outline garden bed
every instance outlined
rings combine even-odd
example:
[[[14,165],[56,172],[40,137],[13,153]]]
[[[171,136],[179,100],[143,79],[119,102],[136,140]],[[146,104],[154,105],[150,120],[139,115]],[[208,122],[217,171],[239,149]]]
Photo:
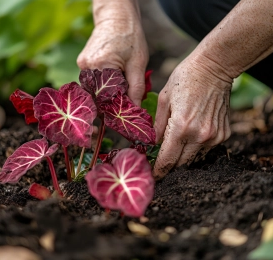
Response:
[[[145,217],[139,219],[124,217],[115,211],[108,213],[104,211],[90,195],[85,182],[60,182],[65,195],[63,199],[53,198],[43,201],[39,201],[31,197],[28,193],[28,188],[31,183],[36,182],[47,186],[51,184],[50,172],[45,162],[33,168],[16,185],[0,184],[0,245],[23,246],[38,254],[43,259],[57,260],[114,259],[155,259],[178,260],[210,259],[233,260],[247,259],[249,252],[259,245],[262,231],[262,222],[273,217],[273,179],[272,168],[273,134],[269,131],[262,133],[256,130],[244,135],[234,135],[223,145],[217,147],[207,155],[204,161],[192,165],[189,169],[181,168],[172,171],[161,181],[156,184],[154,197],[145,213]],[[2,166],[7,156],[23,143],[39,137],[36,126],[26,126],[21,118],[9,118],[5,127],[0,130],[0,165]],[[236,229],[247,237],[247,241],[239,246],[228,246],[219,239],[222,231],[229,228]],[[65,181],[66,173],[62,155],[60,151],[52,157],[59,179]],[[80,151],[69,149],[72,155]],[[131,226],[139,222],[142,226]]]

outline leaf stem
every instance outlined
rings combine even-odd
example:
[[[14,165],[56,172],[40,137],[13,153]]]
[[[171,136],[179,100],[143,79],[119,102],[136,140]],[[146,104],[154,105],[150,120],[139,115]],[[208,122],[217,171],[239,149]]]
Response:
[[[53,163],[50,157],[48,156],[46,156],[47,161],[50,169],[52,180],[53,186],[54,188],[62,198],[63,194],[59,186],[55,170]]]
[[[89,165],[89,169],[92,169],[95,164],[97,160],[100,149],[104,134],[105,130],[105,126],[104,119],[102,116],[101,121],[101,123],[99,127],[99,130],[98,137],[94,153],[93,154],[92,160],[91,161]]]
[[[85,150],[85,147],[83,147],[81,153],[79,160],[79,161],[76,172],[75,177],[79,174],[81,167],[82,162]]]
[[[70,183],[72,181],[71,172],[71,167],[69,159],[67,147],[63,145],[63,147],[62,145],[65,157],[65,161],[67,173],[67,178]]]

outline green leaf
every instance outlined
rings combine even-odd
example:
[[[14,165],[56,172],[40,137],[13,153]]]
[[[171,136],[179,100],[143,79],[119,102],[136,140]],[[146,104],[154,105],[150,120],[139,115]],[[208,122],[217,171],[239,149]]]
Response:
[[[57,46],[47,53],[42,54],[37,56],[34,60],[35,63],[42,64],[48,67],[46,75],[46,80],[51,83],[54,87],[58,89],[63,85],[69,82],[76,81],[78,80],[80,70],[77,65],[76,62],[77,57],[84,46],[84,43],[75,42],[71,41],[57,45]]]
[[[71,28],[75,20],[80,17],[90,16],[89,11],[90,1],[87,0],[68,3],[66,0],[37,0],[33,1],[20,12],[16,18],[17,23],[21,26],[24,37],[28,44],[28,48],[24,54],[25,58],[28,59],[36,54],[47,50],[55,44],[62,41],[71,34]]]
[[[84,178],[88,171],[87,169],[80,171],[76,177],[75,177],[73,181],[77,182],[81,182],[85,179]]]
[[[232,90],[231,95],[230,104],[231,108],[236,109],[241,109],[253,107],[253,105],[257,97],[267,97],[271,90],[265,85],[259,81],[249,75],[245,73],[244,72],[241,76],[236,79],[235,79]]]
[[[151,158],[152,159],[156,159],[160,149],[161,145],[162,144],[158,144],[153,146],[148,146],[147,152],[146,153],[147,157]]]
[[[23,8],[29,3],[33,0],[4,0],[0,1],[0,16],[8,15],[12,15],[13,14],[19,10]],[[2,24],[1,25],[2,27]]]
[[[27,43],[25,42],[21,32],[20,33],[20,28],[18,28],[18,26],[11,17],[3,17],[1,18],[0,19],[0,25],[1,23],[0,30],[0,58],[8,57],[23,50],[27,45]],[[5,2],[7,1],[3,1],[1,2]]]
[[[273,260],[273,239],[269,241],[261,243],[259,246],[248,255],[248,259],[253,260]]]
[[[103,138],[101,145],[101,149],[100,147],[101,153],[107,153],[113,148],[113,144],[114,144],[112,140],[108,138]]]
[[[80,171],[75,177],[74,180],[77,181],[82,181],[84,177],[88,170],[88,168],[93,156],[93,153],[85,153],[82,160]],[[75,173],[77,172],[77,168],[79,163],[80,155],[73,159],[74,169]],[[102,163],[102,162],[98,157],[97,162],[98,163]]]
[[[149,92],[147,93],[147,97],[146,99],[142,101],[141,107],[147,110],[148,113],[152,116],[153,120],[153,122],[155,121],[155,117],[157,108],[158,98],[158,94],[154,92]]]

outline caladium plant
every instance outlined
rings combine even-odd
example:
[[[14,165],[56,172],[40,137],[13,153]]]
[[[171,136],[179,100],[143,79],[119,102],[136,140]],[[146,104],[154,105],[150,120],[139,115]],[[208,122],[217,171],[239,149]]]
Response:
[[[39,133],[48,138],[48,139],[66,146],[73,144],[82,147],[91,147],[91,140],[93,125],[93,121],[96,116],[96,107],[92,98],[88,93],[81,88],[79,86],[76,82],[72,82],[61,87],[59,91],[49,88],[42,88],[34,100],[34,114],[39,122]]]
[[[147,206],[150,202],[153,196],[154,190],[154,180],[151,174],[151,167],[147,160],[145,155],[138,152],[135,149],[127,148],[118,152],[111,164],[106,163],[97,165],[86,175],[86,178],[90,192],[98,201],[103,207],[112,209],[121,210],[126,215],[134,217],[142,216]]]
[[[61,143],[64,150],[68,176],[68,180],[71,180],[71,166],[74,173],[89,171],[86,178],[91,194],[96,197],[101,205],[108,208],[122,210],[126,215],[135,216],[142,215],[153,195],[154,182],[151,173],[151,167],[146,157],[147,146],[152,147],[155,143],[155,131],[152,125],[152,119],[146,110],[135,105],[127,95],[128,84],[121,70],[110,69],[80,71],[80,86],[75,82],[67,83],[58,90],[47,88],[42,88],[37,96],[33,97],[19,90],[15,91],[10,98],[19,113],[25,113],[26,123],[38,122],[38,131],[44,138],[24,144],[11,156],[7,160],[0,173],[0,182],[16,182],[32,167],[43,159],[47,159],[52,176],[54,188],[61,194],[53,164],[49,156],[53,154]],[[97,160],[104,133],[105,126],[112,128],[132,142],[132,149],[118,150],[111,151],[104,159],[102,164],[94,166],[99,160]],[[90,148],[93,129],[93,121],[97,115],[101,120],[96,147],[89,165],[82,164],[85,148]],[[76,145],[83,148],[78,164],[77,170],[70,163],[67,150],[68,145]],[[33,184],[29,191],[35,197],[41,199],[48,198],[50,191],[38,184]],[[149,71],[146,75],[146,91],[151,88]],[[48,148],[48,140],[57,143]]]

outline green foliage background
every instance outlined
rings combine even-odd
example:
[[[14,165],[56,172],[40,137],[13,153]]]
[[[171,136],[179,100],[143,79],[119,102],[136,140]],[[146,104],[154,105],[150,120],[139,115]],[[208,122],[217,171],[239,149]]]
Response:
[[[93,20],[91,10],[91,0],[5,0],[0,2],[0,101],[8,98],[17,87],[31,94],[36,94],[40,88],[49,85],[57,88],[68,82],[78,80],[79,70],[76,64],[76,59],[78,55],[83,48],[93,29]]]

